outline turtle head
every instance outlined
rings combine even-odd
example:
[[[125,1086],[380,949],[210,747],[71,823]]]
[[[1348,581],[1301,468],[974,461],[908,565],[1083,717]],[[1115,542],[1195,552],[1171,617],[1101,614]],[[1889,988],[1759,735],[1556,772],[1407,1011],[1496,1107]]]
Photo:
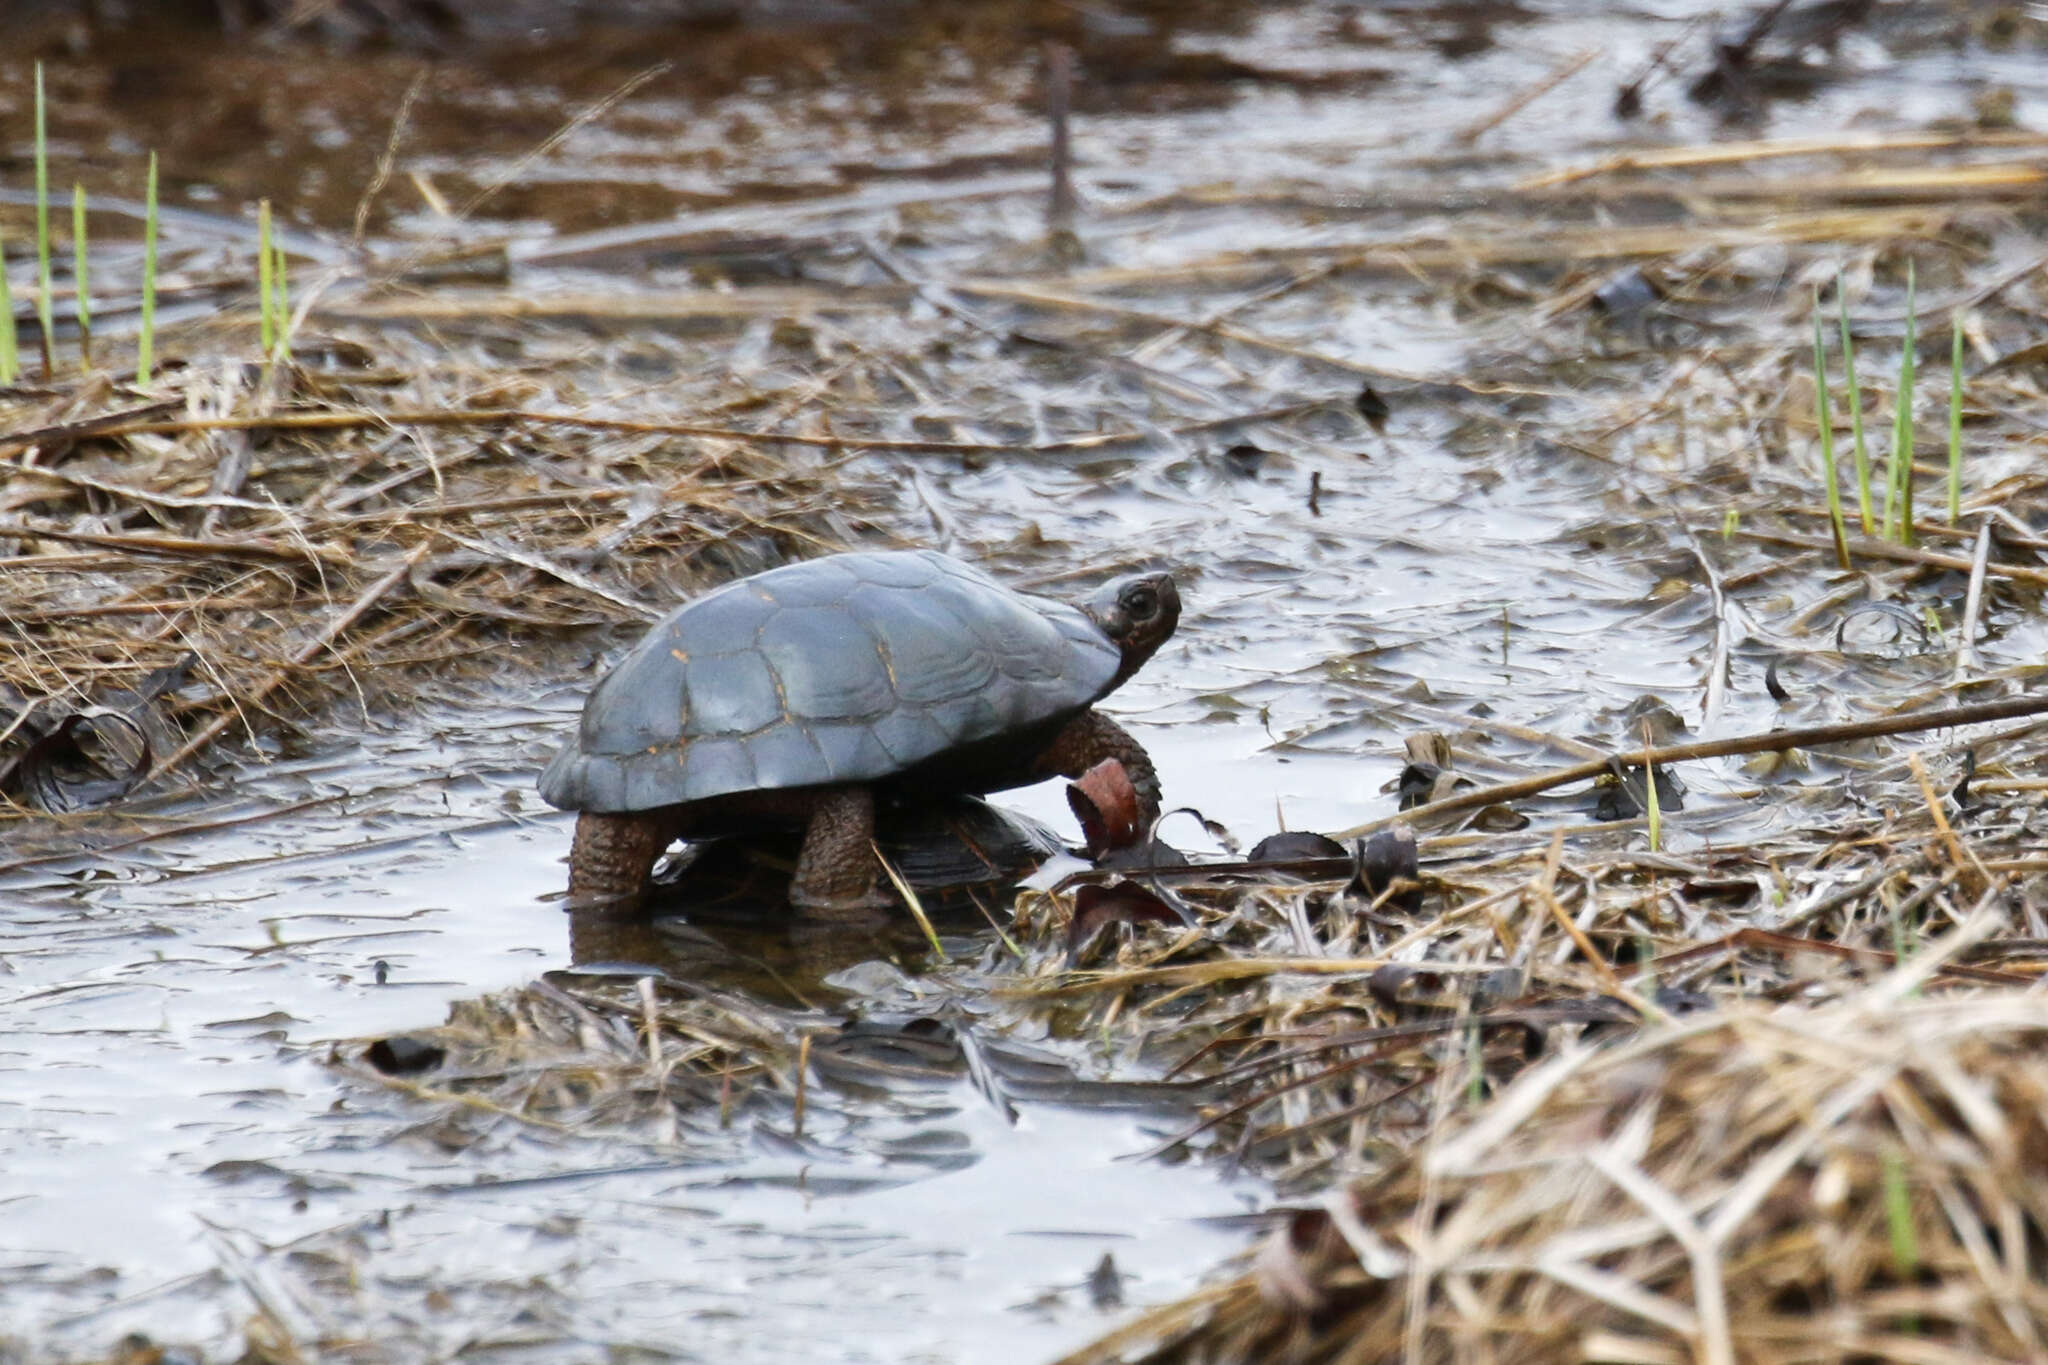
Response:
[[[1081,609],[1119,649],[1122,659],[1115,681],[1118,686],[1139,669],[1174,631],[1180,615],[1180,599],[1172,576],[1160,573],[1125,577],[1105,585],[1082,604]]]

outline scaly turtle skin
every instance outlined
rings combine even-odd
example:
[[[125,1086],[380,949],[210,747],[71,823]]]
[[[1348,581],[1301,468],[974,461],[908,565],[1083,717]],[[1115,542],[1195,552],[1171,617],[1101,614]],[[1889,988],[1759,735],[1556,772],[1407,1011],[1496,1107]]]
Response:
[[[875,792],[977,795],[1083,771],[1107,756],[1123,761],[1149,820],[1160,804],[1157,772],[1136,740],[1091,707],[1135,672],[1171,634],[1180,615],[1176,585],[1164,574],[1119,579],[1076,606],[1020,595],[945,555],[916,551],[842,554],[782,567],[727,586],[687,604],[657,624],[591,692],[578,734],[540,777],[540,794],[553,805],[581,812],[571,856],[570,895],[575,904],[636,905],[654,863],[670,842],[784,822],[806,830],[789,898],[801,909],[853,914],[882,904],[872,846]]]

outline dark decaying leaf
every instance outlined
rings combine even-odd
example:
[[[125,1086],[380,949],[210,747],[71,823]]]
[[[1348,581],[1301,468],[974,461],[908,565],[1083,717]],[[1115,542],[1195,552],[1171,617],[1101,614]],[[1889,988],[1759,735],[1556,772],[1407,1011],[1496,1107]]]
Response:
[[[110,691],[101,703],[79,707],[40,729],[33,714],[21,728],[33,738],[11,761],[0,765],[0,789],[14,792],[28,805],[55,814],[111,805],[131,793],[147,776],[157,756],[176,747],[178,730],[158,702],[184,683],[197,659],[189,654],[179,662],[149,674],[136,688]]]
[[[1649,310],[1660,302],[1662,296],[1653,282],[1637,267],[1631,267],[1610,278],[1597,289],[1592,298],[1592,306],[1620,328],[1632,328],[1640,326]]]
[[[1109,851],[1133,845],[1144,832],[1142,813],[1137,793],[1120,760],[1108,757],[1067,785],[1067,803],[1081,826],[1085,842],[1085,857],[1098,860]]]
[[[1404,913],[1417,913],[1422,907],[1422,891],[1419,881],[1419,851],[1414,831],[1405,826],[1396,826],[1357,841],[1353,848],[1353,875],[1346,889],[1347,894],[1376,902],[1391,891],[1384,908]]]
[[[1105,1252],[1088,1277],[1087,1286],[1091,1305],[1098,1309],[1110,1309],[1122,1307],[1125,1301],[1123,1282],[1124,1278],[1116,1264],[1112,1253]]]
[[[1231,472],[1241,477],[1254,478],[1268,458],[1269,452],[1249,442],[1241,442],[1226,449],[1223,453],[1224,464]]]
[[[1384,434],[1390,415],[1390,407],[1386,399],[1375,390],[1371,383],[1363,385],[1355,400],[1356,409],[1376,433]]]
[[[1623,756],[1614,760],[1609,772],[1596,781],[1595,818],[1605,821],[1633,819],[1644,812],[1646,798],[1640,765],[1628,766]],[[1683,799],[1688,789],[1672,769],[1660,766],[1653,769],[1660,814],[1684,810]]]
[[[1444,775],[1443,770],[1431,763],[1408,763],[1401,771],[1397,780],[1398,810],[1409,810],[1436,800],[1439,784]]]
[[[378,1071],[391,1075],[404,1075],[420,1073],[438,1067],[445,1059],[447,1052],[440,1046],[402,1035],[397,1035],[373,1042],[366,1050],[365,1057]]]
[[[1530,818],[1506,803],[1496,802],[1481,809],[1472,819],[1471,828],[1486,832],[1509,832],[1525,828],[1531,823]]]
[[[1067,941],[1067,961],[1069,966],[1079,964],[1106,929],[1115,924],[1139,925],[1153,923],[1181,925],[1191,924],[1193,917],[1152,891],[1127,881],[1106,885],[1085,884],[1076,891],[1074,910]]]
[[[1248,853],[1247,861],[1255,863],[1278,862],[1296,862],[1314,859],[1344,858],[1348,852],[1342,844],[1321,834],[1308,831],[1283,831],[1261,838]]]

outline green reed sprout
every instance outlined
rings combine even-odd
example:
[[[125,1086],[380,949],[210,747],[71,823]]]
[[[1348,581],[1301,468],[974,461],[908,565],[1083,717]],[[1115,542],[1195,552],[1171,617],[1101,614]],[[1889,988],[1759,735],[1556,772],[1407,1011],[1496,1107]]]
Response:
[[[43,371],[46,379],[51,377],[54,346],[54,325],[52,305],[52,280],[48,194],[48,168],[45,91],[43,63],[35,63],[34,124],[34,145],[38,276],[38,317],[41,328]]]
[[[1831,529],[1839,568],[1846,572],[1851,566],[1846,541],[1846,534],[1840,494],[1825,357],[1825,335],[1817,292],[1813,315],[1814,337],[1814,385],[1817,426]]]
[[[1948,436],[1948,520],[1953,526],[1960,518],[1961,433],[1964,343],[1961,319],[1959,314],[1952,319],[1952,336]]]
[[[4,250],[0,250],[0,385],[12,385],[19,376],[18,339],[10,284],[5,266]]]
[[[158,155],[152,150],[149,158],[146,184],[144,254],[140,324],[137,358],[137,385],[146,386],[150,381],[153,360],[158,259]]]
[[[1912,475],[1914,434],[1912,417],[1917,345],[1916,282],[1914,264],[1909,258],[1905,326],[1895,404],[1893,439],[1887,472],[1885,520],[1889,536],[1903,545],[1913,542]]]
[[[272,283],[274,295],[273,320],[278,356],[289,359],[291,342],[287,257],[282,245],[274,247],[272,273]]]
[[[1911,1283],[1917,1278],[1919,1270],[1919,1249],[1912,1215],[1910,1187],[1903,1158],[1895,1147],[1887,1147],[1881,1154],[1880,1163],[1883,1200],[1889,1237],[1893,1271],[1901,1283]],[[1918,1331],[1917,1315],[1908,1315],[1901,1325],[1909,1331]]]
[[[74,292],[74,309],[80,337],[80,362],[82,371],[91,369],[91,314],[89,282],[86,197],[82,184],[74,182],[72,201]]]
[[[274,311],[274,289],[272,276],[275,264],[271,238],[271,205],[269,199],[261,199],[258,206],[258,288],[260,349],[266,358],[272,354],[276,338]]]
[[[1853,341],[1846,305],[1846,293],[1843,281],[1838,271],[1837,286],[1839,327],[1844,357],[1846,385],[1851,417],[1859,512],[1863,535],[1868,536],[1875,534],[1872,509],[1871,478],[1860,390],[1856,373]]]

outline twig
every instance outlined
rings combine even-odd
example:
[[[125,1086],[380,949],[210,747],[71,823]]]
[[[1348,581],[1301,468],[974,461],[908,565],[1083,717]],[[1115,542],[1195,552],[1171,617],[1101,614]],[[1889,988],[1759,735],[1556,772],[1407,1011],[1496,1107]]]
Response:
[[[1549,73],[1513,96],[1496,111],[1462,128],[1453,135],[1455,142],[1469,144],[1518,113],[1523,109],[1585,68],[1600,55],[1601,48],[1587,48],[1562,63]]]
[[[222,417],[124,423],[101,430],[98,435],[162,434],[261,427],[276,430],[331,430],[405,425],[450,426],[520,424],[553,425],[638,434],[696,436],[745,443],[793,445],[834,450],[892,451],[909,453],[994,454],[1074,452],[1151,439],[1145,432],[1113,432],[1032,445],[891,439],[767,432],[692,423],[651,422],[515,409],[436,410],[379,413],[370,411],[281,413],[265,417]],[[33,432],[0,441],[0,455],[38,441],[47,432]]]
[[[124,549],[135,553],[188,557],[256,560],[262,562],[310,563],[332,567],[347,567],[352,560],[341,550],[316,548],[306,545],[287,545],[265,539],[228,540],[157,535],[123,535],[74,531],[17,524],[0,526],[0,536],[51,540]],[[218,499],[196,499],[195,502],[211,504]]]
[[[1973,572],[1973,561],[1969,558],[1868,538],[1852,537],[1847,542],[1850,550],[1857,555],[1931,566],[1966,572]],[[1817,537],[1784,532],[1771,532],[1739,528],[1732,534],[1743,539],[1802,548],[1833,550],[1835,541],[1830,537]],[[2048,570],[1998,563],[1987,563],[1986,568],[1989,573],[2019,581],[2048,585]]]
[[[2019,697],[2005,700],[1854,722],[1780,730],[1720,740],[1657,748],[1646,752],[1624,751],[1619,757],[1590,760],[1525,779],[1469,790],[1399,813],[1330,834],[1332,839],[1347,841],[1400,821],[1413,821],[1533,795],[1572,782],[1595,778],[1611,770],[1613,763],[1666,765],[1678,762],[1800,748],[2009,719],[2048,713],[2048,697]]]

